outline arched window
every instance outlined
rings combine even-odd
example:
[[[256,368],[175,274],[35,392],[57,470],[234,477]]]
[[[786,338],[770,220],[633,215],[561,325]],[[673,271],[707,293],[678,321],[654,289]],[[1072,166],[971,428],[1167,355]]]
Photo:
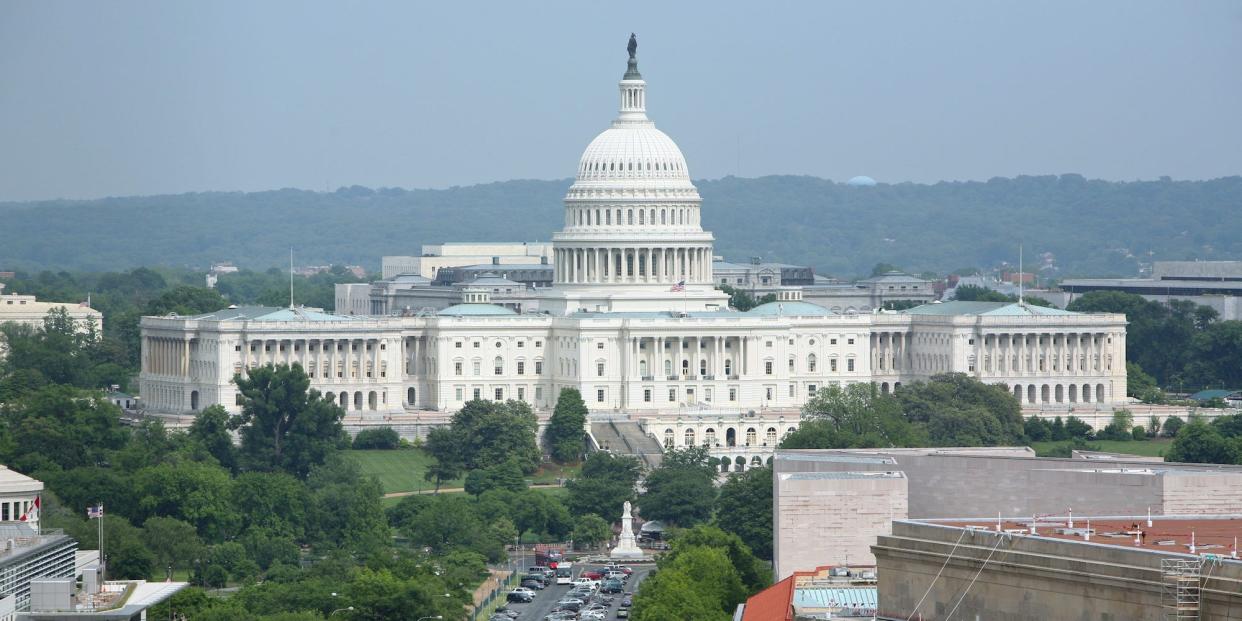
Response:
[[[681,363],[681,372],[683,376],[687,376],[690,374],[689,359],[683,359]]]
[[[695,446],[695,433],[693,429],[687,428],[684,433],[684,445],[690,447]]]
[[[646,223],[645,211],[640,209],[639,212],[639,224],[642,225]]]
[[[711,447],[716,445],[716,433],[714,428],[709,428],[705,430],[704,440],[705,446]]]
[[[503,358],[499,356],[494,358],[494,375],[502,375],[504,371],[504,365]]]
[[[774,427],[770,427],[766,430],[765,443],[768,446],[776,446],[777,442],[777,429]]]
[[[810,374],[816,372],[817,364],[817,360],[815,354],[809,354],[807,360],[807,369]]]
[[[731,359],[726,359],[724,363],[724,370],[726,376],[732,376],[732,363]]]
[[[707,363],[706,359],[701,359],[700,362],[699,369],[700,375],[707,375]]]
[[[407,404],[413,407],[416,403],[416,389],[412,387],[407,389]]]
[[[647,368],[647,360],[640,360],[639,365],[640,377],[648,377]]]
[[[672,360],[664,360],[664,372],[665,376],[673,376],[672,364]]]
[[[377,393],[375,391],[371,391],[368,395],[368,409],[373,411],[377,409],[378,399]]]
[[[672,449],[674,446],[675,435],[673,429],[668,428],[664,432],[664,436],[663,443],[665,449]]]
[[[633,210],[631,209],[627,211],[627,222],[630,226],[634,224],[634,217]]]
[[[755,428],[751,427],[747,428],[745,438],[746,446],[751,446],[757,444],[757,433]]]

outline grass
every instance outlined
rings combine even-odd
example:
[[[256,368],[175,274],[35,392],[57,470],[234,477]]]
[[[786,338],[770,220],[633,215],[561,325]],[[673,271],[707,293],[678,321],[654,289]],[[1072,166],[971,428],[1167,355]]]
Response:
[[[399,449],[395,450],[351,450],[346,453],[359,464],[364,474],[377,477],[385,493],[418,491],[422,489],[430,489],[435,486],[423,478],[424,473],[433,462],[433,458],[422,449]],[[442,483],[441,487],[462,487],[463,479],[456,479]]]
[[[379,480],[385,494],[397,492],[412,492],[433,489],[434,485],[422,477],[434,460],[424,449],[399,449],[397,450],[351,450],[346,453],[359,464],[365,475],[374,476]],[[580,472],[580,465],[563,466],[547,462],[527,479],[534,484],[554,484],[560,479],[572,478]],[[464,477],[441,483],[441,488],[462,488],[464,483]]]
[[[1111,440],[1089,441],[1090,450],[1096,450],[1097,445],[1099,451],[1122,453],[1155,457],[1161,456],[1168,451],[1171,445],[1172,440],[1163,438],[1143,441],[1132,440],[1120,441]],[[1037,455],[1043,456],[1048,454],[1055,448],[1068,442],[1050,442],[1031,442],[1031,447],[1036,451]]]

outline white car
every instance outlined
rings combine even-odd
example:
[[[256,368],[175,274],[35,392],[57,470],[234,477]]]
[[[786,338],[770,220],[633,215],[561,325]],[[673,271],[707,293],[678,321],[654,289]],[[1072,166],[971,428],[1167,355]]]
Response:
[[[600,582],[596,580],[592,580],[588,578],[579,578],[574,580],[571,584],[575,587],[580,586],[588,586],[593,589],[599,588]]]

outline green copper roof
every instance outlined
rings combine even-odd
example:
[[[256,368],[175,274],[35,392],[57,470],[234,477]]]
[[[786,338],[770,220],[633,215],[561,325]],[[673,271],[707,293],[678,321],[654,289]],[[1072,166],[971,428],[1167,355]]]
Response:
[[[218,311],[187,317],[196,320],[219,321],[300,321],[323,322],[346,322],[356,320],[351,317],[330,314],[318,309],[302,308],[285,308],[265,306],[239,306],[223,309]]]
[[[823,306],[801,301],[776,301],[760,305],[748,311],[747,314],[765,316],[826,316],[834,314]]]
[[[451,306],[438,312],[437,315],[446,316],[488,316],[517,315],[514,311],[505,307],[493,304],[469,303],[464,303]]]
[[[941,303],[925,304],[901,312],[912,315],[952,316],[963,315],[990,316],[1064,316],[1081,314],[1060,309],[1008,302],[949,301]]]

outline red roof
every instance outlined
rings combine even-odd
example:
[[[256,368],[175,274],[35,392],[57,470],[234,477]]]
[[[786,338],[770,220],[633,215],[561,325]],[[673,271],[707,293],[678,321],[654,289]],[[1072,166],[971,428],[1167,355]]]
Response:
[[[748,598],[743,612],[742,621],[793,621],[792,603],[794,594],[795,575],[792,575]]]

